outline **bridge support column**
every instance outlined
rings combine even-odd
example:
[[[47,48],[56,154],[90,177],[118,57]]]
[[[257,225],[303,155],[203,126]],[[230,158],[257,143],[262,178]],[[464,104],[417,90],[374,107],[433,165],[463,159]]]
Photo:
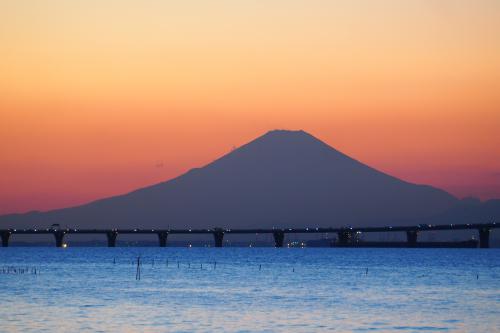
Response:
[[[418,232],[415,230],[410,230],[406,232],[407,236],[407,240],[409,248],[410,247],[416,247],[417,242]]]
[[[349,230],[343,230],[338,232],[338,244],[341,246],[345,246],[349,244],[351,242],[352,238],[352,232]]]
[[[61,230],[58,230],[53,232],[55,239],[56,243],[56,247],[62,247],[63,245],[64,239],[64,235],[65,237],[66,232]]]
[[[168,232],[159,232],[158,234],[159,242],[159,246],[162,247],[166,247],[167,242]]]
[[[278,230],[273,232],[273,236],[275,241],[275,246],[276,248],[280,248],[283,247],[285,234],[283,230]]]
[[[11,235],[11,232],[9,231],[3,231],[1,232],[2,246],[4,247],[8,247],[9,243],[9,239]]]
[[[478,229],[479,233],[479,241],[480,239],[479,247],[482,248],[489,248],[489,241],[490,229],[485,227],[486,228],[482,228]]]
[[[223,243],[224,232],[222,229],[218,228],[216,229],[214,229],[213,234],[215,243],[215,247],[222,247]]]
[[[113,230],[109,231],[107,231],[106,236],[107,234],[108,247],[115,247],[116,245],[116,240],[118,233],[117,231]]]

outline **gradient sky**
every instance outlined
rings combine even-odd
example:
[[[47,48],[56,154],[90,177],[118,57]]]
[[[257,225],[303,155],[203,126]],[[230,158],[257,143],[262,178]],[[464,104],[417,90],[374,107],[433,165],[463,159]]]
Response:
[[[303,129],[366,164],[409,181],[436,185],[460,197],[500,198],[500,1],[421,0],[339,1],[330,0],[174,1],[146,0],[0,0],[0,213],[59,208],[129,191],[173,177],[193,167],[201,166],[271,129]]]

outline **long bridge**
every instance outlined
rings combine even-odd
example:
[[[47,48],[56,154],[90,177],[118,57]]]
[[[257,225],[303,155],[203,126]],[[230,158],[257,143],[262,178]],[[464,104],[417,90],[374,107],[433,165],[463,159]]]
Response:
[[[478,223],[474,224],[458,224],[436,225],[422,224],[415,226],[405,226],[363,227],[319,228],[283,228],[261,229],[226,229],[222,228],[202,229],[73,229],[67,228],[63,229],[59,228],[35,229],[0,229],[0,234],[2,241],[2,246],[7,248],[11,236],[15,234],[31,235],[52,234],[55,238],[55,243],[57,247],[62,247],[64,243],[64,237],[69,234],[106,234],[108,247],[115,247],[118,235],[123,234],[157,234],[160,247],[166,247],[168,235],[175,234],[185,234],[189,235],[198,234],[211,234],[214,238],[215,247],[222,247],[224,235],[229,234],[272,234],[275,242],[275,247],[283,247],[284,244],[285,234],[295,234],[302,233],[306,234],[317,233],[336,233],[338,237],[338,242],[339,246],[351,244],[357,233],[390,232],[406,232],[408,247],[417,247],[417,242],[418,234],[427,231],[445,231],[468,230],[477,230],[479,234],[479,248],[489,248],[489,238],[491,229],[500,227],[500,224],[492,223]]]

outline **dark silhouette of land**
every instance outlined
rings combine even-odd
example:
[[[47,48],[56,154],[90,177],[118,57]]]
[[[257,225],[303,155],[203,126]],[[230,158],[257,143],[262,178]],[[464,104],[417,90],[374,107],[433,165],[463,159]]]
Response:
[[[226,228],[321,227],[401,225],[414,225],[436,219],[440,224],[457,223],[456,219],[460,218],[460,223],[486,223],[500,216],[500,200],[484,203],[461,201],[445,191],[430,186],[413,184],[380,172],[353,159],[303,131],[274,130],[266,134],[201,168],[193,169],[177,178],[125,194],[96,201],[80,206],[44,212],[35,212],[0,216],[0,229],[42,227],[57,223],[63,226],[83,228],[212,228],[220,225]]]

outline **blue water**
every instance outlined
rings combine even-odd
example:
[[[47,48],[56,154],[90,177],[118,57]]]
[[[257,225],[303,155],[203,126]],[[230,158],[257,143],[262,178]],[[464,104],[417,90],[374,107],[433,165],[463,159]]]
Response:
[[[329,331],[376,332],[500,332],[500,249],[354,249],[192,248],[152,248],[0,248],[0,332],[299,332],[325,332]],[[136,280],[136,259],[141,255],[141,280]],[[15,265],[16,273],[2,274],[2,268]],[[18,274],[18,267],[29,267],[27,274]],[[39,270],[36,275],[31,272],[34,266]]]

